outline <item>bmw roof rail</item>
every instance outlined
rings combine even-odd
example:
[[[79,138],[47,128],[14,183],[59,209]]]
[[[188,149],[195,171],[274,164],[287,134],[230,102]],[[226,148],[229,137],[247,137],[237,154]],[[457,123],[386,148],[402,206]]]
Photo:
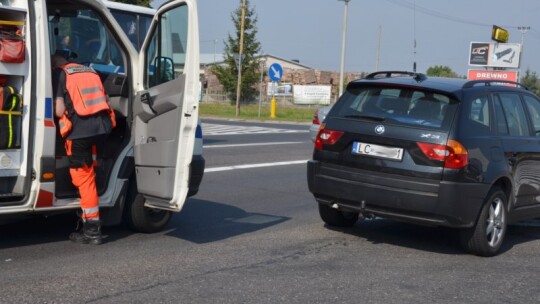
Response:
[[[522,83],[504,80],[472,80],[463,84],[463,88],[471,88],[478,84],[485,84],[485,86],[498,85],[502,85],[509,84],[521,87],[525,89],[526,90],[530,91],[530,88]]]
[[[369,74],[364,78],[367,79],[371,79],[387,77],[386,78],[401,76],[403,75],[412,76],[418,82],[422,81],[427,79],[427,76],[425,74],[413,72],[405,71],[377,71],[379,72],[374,72]],[[376,77],[378,76],[383,76],[381,77]]]

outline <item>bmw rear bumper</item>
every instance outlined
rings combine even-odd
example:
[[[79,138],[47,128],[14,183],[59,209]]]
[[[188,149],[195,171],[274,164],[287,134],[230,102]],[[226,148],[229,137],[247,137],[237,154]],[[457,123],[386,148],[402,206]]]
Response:
[[[309,189],[320,203],[333,204],[337,203],[340,208],[353,210],[382,217],[426,225],[454,227],[471,227],[476,221],[486,194],[489,189],[488,185],[476,183],[461,183],[440,181],[414,177],[409,177],[378,172],[355,169],[347,167],[321,163],[313,160],[308,162],[308,170],[307,175]]]

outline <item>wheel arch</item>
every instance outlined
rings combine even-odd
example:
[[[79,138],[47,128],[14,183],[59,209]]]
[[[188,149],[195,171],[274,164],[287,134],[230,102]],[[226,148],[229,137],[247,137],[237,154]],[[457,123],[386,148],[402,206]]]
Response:
[[[490,191],[495,188],[500,188],[505,194],[507,198],[507,205],[506,207],[508,212],[514,201],[512,193],[513,186],[511,180],[507,177],[501,177],[495,181],[492,186],[490,190]]]

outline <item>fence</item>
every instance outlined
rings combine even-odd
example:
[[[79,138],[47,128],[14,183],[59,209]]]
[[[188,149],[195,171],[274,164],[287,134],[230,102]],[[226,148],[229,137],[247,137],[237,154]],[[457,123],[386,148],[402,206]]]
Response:
[[[203,93],[201,103],[218,103],[231,104],[235,103],[235,100],[232,100],[227,92],[220,90],[214,90],[206,89]],[[281,106],[302,107],[308,107],[315,106],[320,107],[320,105],[300,105],[294,104],[294,98],[291,96],[275,96],[276,101],[277,105]],[[270,104],[272,97],[265,94],[263,94],[262,99],[262,104]],[[247,103],[251,104],[255,104],[259,103],[259,98],[252,101]],[[332,95],[331,99],[333,104],[335,101],[337,96]]]

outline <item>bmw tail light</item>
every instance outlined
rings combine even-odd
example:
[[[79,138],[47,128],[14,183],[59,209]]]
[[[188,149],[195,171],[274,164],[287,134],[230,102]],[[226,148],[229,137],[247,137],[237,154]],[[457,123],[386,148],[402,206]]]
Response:
[[[320,110],[316,110],[313,117],[312,124],[318,124],[316,125],[320,124],[320,122],[318,116],[318,111]]]
[[[336,143],[341,137],[344,133],[345,132],[325,129],[325,124],[323,123],[320,128],[317,136],[315,142],[315,149],[320,150],[322,150],[324,144],[325,145],[332,145]]]
[[[447,145],[443,145],[417,142],[417,144],[426,157],[432,160],[440,161],[444,162],[444,167],[451,169],[460,169],[465,167],[468,163],[468,152],[464,146],[459,142],[450,138],[447,142]]]

